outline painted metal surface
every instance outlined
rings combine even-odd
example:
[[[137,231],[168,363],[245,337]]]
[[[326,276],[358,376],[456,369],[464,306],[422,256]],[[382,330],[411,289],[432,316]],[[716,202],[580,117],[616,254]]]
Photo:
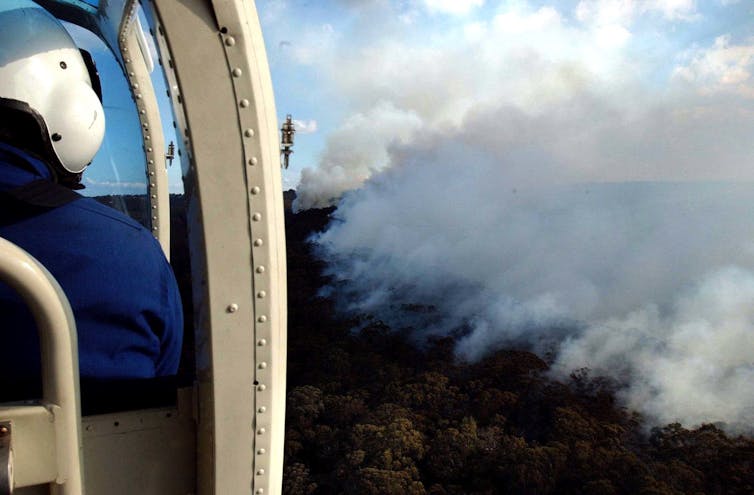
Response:
[[[183,495],[195,493],[196,479],[195,472],[196,454],[192,390],[180,390],[177,407],[134,411],[85,417],[83,421],[84,458],[87,469],[85,478],[87,493],[92,494],[123,495]]]
[[[10,421],[0,422],[0,495],[10,495],[14,489],[13,474],[13,469],[12,446],[11,442],[12,438],[12,424]]]
[[[158,240],[167,258],[170,256],[170,211],[165,141],[157,98],[151,81],[147,58],[151,56],[145,52],[144,34],[137,15],[138,2],[133,1],[125,11],[126,17],[121,24],[121,34],[119,38],[120,50],[123,56],[124,69],[136,107],[141,126],[143,146],[146,157],[146,171],[150,212],[151,231]]]
[[[19,492],[18,488],[43,484],[54,482],[57,477],[57,466],[55,434],[55,418],[52,412],[41,404],[22,407],[16,406],[10,407],[6,406],[0,407],[0,417],[12,418],[11,422],[13,427],[13,446],[15,493]]]
[[[78,358],[76,329],[70,306],[61,288],[45,268],[24,251],[0,237],[0,279],[18,293],[22,297],[34,316],[41,342],[43,396],[42,403],[45,409],[51,413],[54,421],[54,440],[47,438],[42,444],[53,444],[56,454],[56,491],[64,495],[77,495],[83,493],[81,454],[81,445]],[[13,421],[16,415],[25,415],[29,407],[5,407],[0,412],[0,421]],[[22,470],[16,473],[16,481],[21,487],[23,482]],[[28,463],[23,463],[26,468],[33,469]],[[19,435],[19,443],[26,440]]]
[[[182,133],[189,138],[191,157],[187,187],[197,330],[199,394],[199,493],[279,493],[282,476],[285,388],[286,325],[285,260],[278,136],[273,94],[261,32],[253,2],[189,0],[185,1],[157,0],[153,3],[163,29],[187,121]]]

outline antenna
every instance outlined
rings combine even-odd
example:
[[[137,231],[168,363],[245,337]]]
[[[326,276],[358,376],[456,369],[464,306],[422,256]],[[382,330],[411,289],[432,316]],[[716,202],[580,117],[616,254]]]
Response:
[[[283,156],[283,166],[286,170],[289,166],[289,160],[290,156],[293,152],[292,147],[294,144],[294,139],[295,129],[291,114],[288,114],[281,128],[281,153]]]
[[[175,156],[175,146],[173,141],[171,141],[168,146],[168,150],[165,156],[165,157],[168,162],[168,167],[172,166],[172,163]]]

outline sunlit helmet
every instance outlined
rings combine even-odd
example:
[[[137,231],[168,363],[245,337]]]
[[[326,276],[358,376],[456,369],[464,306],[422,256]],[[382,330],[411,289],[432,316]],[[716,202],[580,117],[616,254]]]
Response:
[[[101,145],[105,129],[105,120],[100,91],[99,80],[88,53],[82,54],[62,24],[48,12],[30,0],[1,0],[0,5],[0,107],[10,115],[22,115],[36,119],[39,142],[56,175],[79,175],[92,160]],[[6,118],[0,125],[15,125]]]

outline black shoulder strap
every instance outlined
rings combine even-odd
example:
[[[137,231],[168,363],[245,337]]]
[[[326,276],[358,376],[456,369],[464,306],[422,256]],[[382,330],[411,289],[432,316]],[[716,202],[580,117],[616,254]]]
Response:
[[[37,208],[41,210],[48,210],[63,206],[83,197],[71,189],[48,180],[40,179],[10,190],[0,192],[4,199],[13,201]]]

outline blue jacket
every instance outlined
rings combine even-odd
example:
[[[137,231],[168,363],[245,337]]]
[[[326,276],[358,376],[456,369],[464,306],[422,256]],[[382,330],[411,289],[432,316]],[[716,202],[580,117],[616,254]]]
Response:
[[[72,306],[78,333],[80,372],[82,377],[107,378],[145,378],[175,374],[179,364],[183,327],[182,307],[174,275],[158,243],[146,229],[126,216],[89,198],[82,198],[42,213],[26,211],[21,207],[0,211],[0,236],[23,248],[43,264],[59,282]],[[38,337],[30,312],[10,288],[0,282],[0,374],[27,379],[39,375]],[[39,179],[51,179],[50,172],[43,163],[13,147],[0,143],[0,191],[6,191]]]

